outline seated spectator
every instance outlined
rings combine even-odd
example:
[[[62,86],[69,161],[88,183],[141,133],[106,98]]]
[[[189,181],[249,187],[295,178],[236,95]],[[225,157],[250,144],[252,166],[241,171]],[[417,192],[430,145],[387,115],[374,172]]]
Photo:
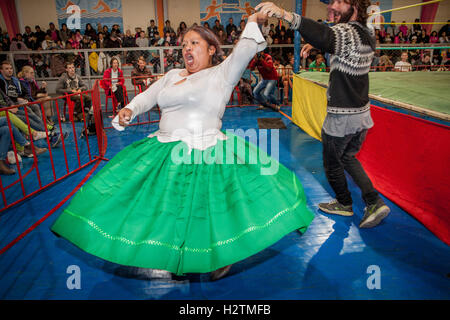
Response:
[[[36,25],[35,28],[35,33],[34,33],[37,38],[37,41],[39,45],[45,40],[45,37],[46,33],[42,31],[39,25]]]
[[[237,27],[234,24],[233,19],[231,16],[228,21],[228,25],[226,26],[226,30],[225,30],[227,35],[230,35],[232,30],[233,30],[234,27],[237,31]]]
[[[0,111],[0,117],[4,117],[8,116],[10,121],[25,137],[29,139],[30,131],[32,136],[33,140],[46,139],[46,133],[42,131],[38,131],[34,129],[30,126],[30,129],[28,129],[28,125],[17,116],[14,114],[17,112],[17,108],[12,108],[5,111]],[[15,105],[6,95],[1,89],[0,92],[0,108],[9,107]]]
[[[166,20],[165,23],[165,27],[163,29],[163,34],[169,33],[170,34],[171,32],[175,32],[173,28],[172,29],[170,20]]]
[[[414,69],[418,71],[431,71],[431,58],[429,53],[425,53],[427,54],[424,54],[422,59],[415,62],[414,64],[415,68]]]
[[[40,47],[38,42],[37,41],[37,37],[33,34],[29,39],[27,43],[27,47],[31,50],[38,50],[39,46]]]
[[[239,82],[238,87],[241,94],[241,103],[244,105],[254,104],[254,99],[251,84],[251,72],[249,68],[247,68],[244,72]]]
[[[118,24],[114,24],[112,27],[111,31],[111,35],[112,33],[116,33],[115,34],[119,39],[123,36],[122,35],[120,28]]]
[[[59,53],[54,53],[51,55],[50,62],[50,68],[52,76],[53,77],[60,77],[65,71],[65,59],[63,55]],[[56,49],[51,50],[55,52]]]
[[[421,50],[418,49],[408,50],[409,58],[410,58],[409,61],[411,64],[411,65],[416,63],[417,61],[421,60]]]
[[[394,41],[391,35],[390,34],[386,34],[386,36],[384,38],[384,43],[387,44],[392,44]]]
[[[106,41],[104,37],[104,33],[103,32],[99,32],[101,33],[98,33],[98,35],[96,43],[97,48],[101,49],[105,48]]]
[[[444,30],[439,38],[439,42],[442,43],[449,43],[449,38],[446,33]]]
[[[437,43],[439,42],[439,38],[437,33],[436,31],[432,31],[431,35],[430,36],[429,42],[432,43]]]
[[[122,71],[119,67],[119,62],[117,58],[111,58],[111,68],[106,69],[103,76],[103,87],[107,92],[109,96],[112,92],[115,96],[118,103],[117,111],[124,107],[124,84],[125,82]]]
[[[412,69],[411,65],[408,61],[408,53],[406,52],[402,52],[401,56],[401,60],[396,62],[394,67],[395,71],[405,72],[412,71]]]
[[[56,92],[61,95],[77,93],[81,93],[79,94],[73,95],[69,99],[75,102],[74,113],[74,117],[75,121],[83,121],[83,112],[81,104],[81,95],[83,100],[83,106],[85,114],[89,112],[92,104],[92,101],[89,94],[80,94],[84,91],[88,89],[86,84],[85,84],[80,76],[75,73],[75,66],[73,62],[67,62],[65,65],[66,72],[62,74],[58,81],[56,88]]]
[[[16,54],[14,55],[14,59],[15,65],[17,70],[21,70],[24,65],[28,65],[29,63],[29,55],[25,54]],[[11,42],[11,44],[9,48],[9,51],[28,51],[29,49],[25,44],[23,41],[16,39],[18,38],[13,38]],[[21,39],[21,34],[20,37]]]
[[[146,90],[147,88],[151,83],[151,77],[152,73],[149,68],[146,67],[147,63],[144,57],[139,57],[138,62],[136,66],[132,71],[131,73],[132,81],[133,85],[138,86],[140,87],[140,91],[142,92]]]
[[[438,67],[442,64],[443,57],[442,56],[440,51],[438,50],[433,50],[432,64]]]
[[[143,31],[141,31],[139,35],[139,38],[136,39],[136,43],[137,47],[142,47],[144,48],[149,47],[149,41],[147,37],[146,39],[145,32]],[[140,55],[138,56],[142,56],[146,59],[148,56],[148,51],[137,51],[134,53]]]
[[[122,40],[119,36],[115,31],[111,31],[109,38],[107,40],[105,48],[122,48]],[[112,56],[119,54],[118,52],[115,52]]]
[[[69,43],[70,44],[72,49],[80,49],[80,43],[77,39],[76,33],[72,32],[69,39],[68,39],[67,43]]]
[[[281,63],[282,60],[280,56],[273,56],[273,64],[277,71],[278,77],[277,86],[277,90],[283,88],[283,77],[285,72],[285,68]]]
[[[41,46],[43,50],[50,50],[56,47],[56,43],[52,40],[50,35],[47,34],[45,37],[45,39],[42,43]]]
[[[221,29],[222,33],[226,34],[226,32],[223,26],[217,18],[215,21],[215,24],[212,29],[215,34],[218,35],[219,35],[219,32]]]
[[[409,42],[412,43],[419,43],[420,37],[420,33],[418,32],[414,32],[413,34],[412,32],[409,38]]]
[[[37,53],[35,53],[31,55],[31,57],[32,61],[37,74],[38,74],[38,77],[49,77],[49,74],[47,70],[49,67],[45,60],[46,60],[44,55]],[[41,49],[37,50],[40,51],[40,50]]]
[[[87,36],[83,36],[83,37],[80,44],[80,48],[83,49],[90,49],[90,38]]]
[[[370,70],[378,71],[378,68],[380,60],[380,52],[382,52],[378,49],[376,49],[370,66]]]
[[[47,84],[44,80],[41,84],[40,88],[38,84],[35,79],[35,72],[33,68],[29,66],[25,66],[22,70],[18,75],[18,77],[23,85],[28,91],[29,96],[31,97],[33,101],[42,103],[45,111],[46,119],[47,123],[53,125],[52,116],[54,116],[52,106],[50,101],[51,99],[47,92]]]
[[[158,28],[155,24],[155,20],[153,19],[150,20],[150,25],[147,29],[148,36],[149,38],[149,42],[150,42],[152,46],[155,39],[155,34],[158,33],[159,35]]]
[[[61,26],[61,28],[58,33],[59,37],[60,40],[65,44],[67,42],[70,37],[70,35],[71,31],[68,29],[66,24],[64,22]]]
[[[175,32],[171,32],[170,34],[170,38],[169,42],[170,46],[176,46],[178,45],[178,41],[182,42],[181,41],[182,36],[181,33],[178,39],[176,34],[175,33]]]
[[[311,71],[315,71],[326,72],[326,66],[324,57],[320,54],[318,54],[317,53],[316,58],[309,66],[309,70]]]
[[[14,141],[23,147],[23,151],[18,154],[26,157],[33,157],[33,152],[32,148],[31,143],[24,138],[24,137],[12,123],[8,124],[6,117],[2,117],[0,120],[0,174],[5,175],[11,175],[15,173],[15,170],[11,169],[7,164],[6,160],[8,152],[11,146],[11,137],[9,127],[10,124],[12,132],[13,133]],[[47,151],[47,148],[40,148],[34,145],[34,151],[37,156]]]
[[[89,37],[90,41],[91,39],[95,41],[97,40],[97,34],[96,32],[90,23],[87,23],[86,26],[86,28],[84,32],[84,35]]]
[[[268,37],[267,35],[266,40],[269,46],[270,45],[273,43],[273,40],[275,36],[275,34],[273,30],[269,30]]]
[[[110,32],[108,26],[105,25],[104,27],[103,25],[102,32],[104,35],[105,39],[108,39],[110,35]]]
[[[289,100],[289,89],[293,89],[293,79],[292,79],[294,72],[294,63],[295,59],[293,54],[289,59],[289,64],[285,65],[283,77],[283,88],[284,100],[284,104],[288,104]]]
[[[405,23],[407,22],[406,21],[403,21],[401,26],[400,24],[399,30],[402,34],[404,38],[406,38],[408,34],[408,28]]]
[[[419,37],[418,43],[425,43],[425,44],[430,42],[430,37],[426,34],[426,30],[424,29],[422,29]]]
[[[148,47],[149,45],[149,41],[147,37],[146,39],[145,32],[143,31],[141,31],[139,35],[139,38],[136,39],[136,45],[139,47]]]
[[[379,70],[382,71],[391,71],[394,66],[393,62],[391,61],[391,57],[385,53],[380,57],[379,66],[380,66]]]
[[[187,26],[185,22],[183,20],[182,23],[181,21],[177,30],[176,37],[178,37],[184,33],[187,29]]]
[[[285,30],[280,30],[278,38],[279,40],[279,44],[286,44],[287,42],[287,38]]]
[[[216,33],[218,39],[219,39],[220,44],[223,45],[228,44],[226,43],[227,41],[227,37],[225,32],[223,31],[225,30],[220,29],[219,31],[218,29],[217,35]]]
[[[11,63],[5,61],[1,63],[0,76],[0,88],[11,101],[13,105],[22,105],[32,101],[32,99],[27,90],[19,80],[19,79],[13,76],[13,69]],[[24,107],[16,108],[16,110],[11,109],[11,111],[25,123],[29,122],[31,128],[40,131],[45,131],[45,127],[39,105],[32,105]],[[48,130],[53,130],[53,126],[47,125]]]
[[[404,43],[406,42],[404,36],[403,38],[403,34],[400,30],[394,37],[394,43],[397,44]]]
[[[234,26],[231,31],[229,35],[227,37],[227,43],[230,44],[234,44],[236,39],[239,39],[237,32],[237,28]]]
[[[136,38],[131,34],[131,30],[127,29],[123,40],[123,47],[136,47]]]
[[[414,22],[417,22],[414,24],[413,25],[412,31],[415,33],[415,32],[419,32],[419,35],[422,30],[422,28],[420,24],[418,23],[420,23],[420,19],[416,18]]]
[[[270,27],[268,23],[268,20],[266,20],[261,28],[262,33],[264,37],[267,37],[269,35]]]
[[[29,43],[30,38],[35,34],[32,32],[30,27],[28,26],[26,26],[25,29],[25,31],[23,35],[23,40],[27,46],[28,47],[30,48]]]
[[[49,23],[49,29],[47,31],[47,35],[49,35],[51,40],[55,43],[59,40],[59,32],[56,28],[53,22]]]
[[[10,49],[10,42],[8,37],[3,37],[2,40],[2,50],[5,51],[9,51]]]

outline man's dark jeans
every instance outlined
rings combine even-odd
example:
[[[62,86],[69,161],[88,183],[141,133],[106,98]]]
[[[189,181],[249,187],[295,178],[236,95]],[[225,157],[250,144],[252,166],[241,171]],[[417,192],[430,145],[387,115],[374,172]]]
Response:
[[[336,195],[336,199],[343,205],[352,205],[351,193],[348,189],[347,182],[344,170],[351,176],[354,181],[362,191],[362,197],[366,205],[375,204],[379,197],[378,193],[374,188],[372,183],[363,168],[361,164],[355,156],[359,152],[367,134],[367,129],[363,131],[343,137],[336,137],[328,135],[322,129],[323,161],[326,175],[329,182]]]

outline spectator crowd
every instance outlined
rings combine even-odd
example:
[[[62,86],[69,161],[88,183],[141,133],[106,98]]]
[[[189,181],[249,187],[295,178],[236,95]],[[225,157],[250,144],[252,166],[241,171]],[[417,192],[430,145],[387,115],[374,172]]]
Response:
[[[188,28],[185,22],[181,21],[176,28],[172,26],[170,20],[166,20],[162,34],[160,34],[153,18],[147,28],[136,27],[133,33],[130,29],[122,32],[117,24],[110,27],[99,24],[94,27],[88,23],[83,31],[79,30],[69,30],[64,23],[58,31],[54,23],[50,23],[48,29],[44,30],[38,25],[34,27],[34,32],[30,26],[26,26],[24,34],[18,34],[12,40],[0,28],[0,62],[8,58],[1,51],[31,51],[30,54],[14,54],[14,65],[19,72],[24,65],[31,65],[35,70],[37,77],[60,77],[65,71],[64,66],[66,62],[73,62],[77,70],[85,77],[85,55],[77,50],[82,49],[116,49],[127,48],[168,47],[179,46],[182,35]],[[404,44],[449,43],[449,23],[429,33],[421,26],[418,18],[413,25],[399,24],[381,25],[379,29],[375,29],[376,44]],[[125,51],[122,56],[119,51],[111,51],[93,52],[88,55],[90,75],[101,75],[110,67],[111,59],[115,57],[119,59],[119,64],[125,63],[137,66],[139,59],[143,57],[154,73],[161,73],[160,59],[158,50],[137,50]],[[235,45],[247,21],[242,20],[237,23],[231,18],[223,24],[217,18],[211,27],[206,21],[202,25],[212,30],[217,36],[222,45]],[[293,44],[294,32],[282,25],[266,23],[262,27],[262,32],[269,45]],[[301,67],[319,71],[325,71],[328,64],[328,56],[321,52],[314,52],[311,56],[303,61]],[[173,68],[177,68],[183,65],[181,50],[169,48],[164,51],[163,64],[166,72]],[[374,61],[373,66],[378,67],[382,70],[387,70],[401,60],[399,52],[390,55],[379,52]],[[282,65],[289,65],[293,52],[293,47],[271,47],[268,53],[279,58]],[[446,61],[446,57],[439,52],[437,56],[430,56],[431,64],[442,64],[442,60]],[[414,52],[409,52],[408,60],[413,64],[418,61],[423,62],[423,53],[417,58]],[[41,50],[67,50],[67,53],[42,54]],[[320,59],[316,62],[316,55],[320,55]],[[226,55],[231,50],[225,50]]]

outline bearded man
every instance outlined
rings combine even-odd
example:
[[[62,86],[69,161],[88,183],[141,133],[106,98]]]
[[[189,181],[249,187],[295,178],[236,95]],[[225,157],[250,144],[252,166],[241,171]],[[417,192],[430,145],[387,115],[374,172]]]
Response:
[[[327,213],[348,216],[353,216],[353,211],[351,194],[348,189],[345,171],[349,174],[361,190],[363,199],[366,205],[359,227],[364,228],[376,227],[391,211],[381,198],[355,155],[359,152],[368,130],[374,125],[370,113],[370,103],[368,95],[369,87],[369,78],[368,74],[375,50],[375,39],[373,33],[367,27],[367,8],[370,4],[370,0],[332,0],[329,6],[330,15],[334,20],[335,25],[331,27],[291,12],[286,11],[269,2],[260,3],[255,9],[276,18],[283,19],[289,23],[291,29],[298,30],[307,43],[302,49],[300,55],[306,59],[312,47],[320,49],[331,54],[330,61],[330,75],[327,93],[327,115],[322,128],[323,162],[327,179],[337,198],[328,203],[320,203],[318,208]]]

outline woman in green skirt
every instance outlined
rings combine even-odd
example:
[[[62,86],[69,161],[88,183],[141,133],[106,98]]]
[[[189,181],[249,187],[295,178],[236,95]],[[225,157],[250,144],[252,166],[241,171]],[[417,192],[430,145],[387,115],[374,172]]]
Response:
[[[306,205],[306,199],[301,185],[295,174],[254,145],[231,133],[221,131],[223,113],[230,96],[246,67],[255,54],[267,46],[258,26],[268,17],[257,12],[249,18],[240,40],[231,54],[223,61],[219,42],[211,30],[198,26],[192,27],[185,33],[182,43],[185,69],[173,69],[132,100],[113,120],[113,126],[118,130],[123,130],[137,116],[148,111],[157,104],[161,110],[159,130],[142,140],[135,142],[121,151],[94,177],[80,190],[52,227],[52,231],[70,241],[87,252],[104,259],[122,265],[165,270],[177,274],[212,272],[211,279],[216,280],[224,276],[232,264],[244,259],[270,246],[287,234],[295,230],[305,231],[314,217]]]

